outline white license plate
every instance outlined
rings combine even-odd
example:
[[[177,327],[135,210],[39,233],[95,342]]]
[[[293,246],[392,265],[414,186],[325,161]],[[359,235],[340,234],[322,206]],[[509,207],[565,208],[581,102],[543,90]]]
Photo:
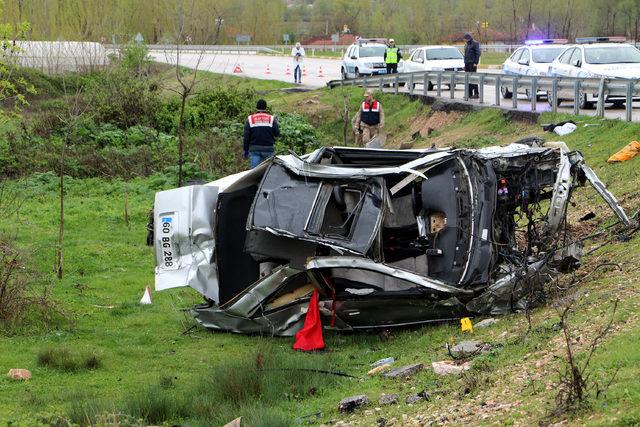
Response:
[[[177,257],[174,249],[173,240],[173,232],[175,225],[175,215],[164,215],[160,217],[160,229],[159,244],[160,257],[159,268],[166,270],[174,270],[178,268],[177,261]]]

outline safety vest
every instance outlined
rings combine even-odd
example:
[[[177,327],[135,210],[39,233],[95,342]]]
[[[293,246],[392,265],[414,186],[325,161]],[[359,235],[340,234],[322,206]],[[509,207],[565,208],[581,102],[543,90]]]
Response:
[[[380,123],[380,103],[374,99],[371,104],[364,101],[361,106],[361,115],[360,120],[368,125],[376,125]]]
[[[397,47],[388,47],[386,50],[386,58],[385,62],[388,64],[394,64],[398,63],[398,56],[399,48]]]
[[[248,117],[249,126],[252,128],[257,127],[273,127],[274,118],[275,117],[267,113],[262,112],[258,112],[249,116]]]

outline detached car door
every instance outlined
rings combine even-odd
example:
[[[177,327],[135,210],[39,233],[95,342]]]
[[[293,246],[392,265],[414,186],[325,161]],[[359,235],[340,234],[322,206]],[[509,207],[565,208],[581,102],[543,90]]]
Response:
[[[313,178],[298,176],[281,165],[273,163],[269,168],[264,177],[256,195],[248,220],[247,230],[257,230],[296,241],[305,241],[317,243],[341,252],[363,255],[367,253],[378,235],[382,221],[384,201],[384,183],[381,178],[355,179],[333,179]]]

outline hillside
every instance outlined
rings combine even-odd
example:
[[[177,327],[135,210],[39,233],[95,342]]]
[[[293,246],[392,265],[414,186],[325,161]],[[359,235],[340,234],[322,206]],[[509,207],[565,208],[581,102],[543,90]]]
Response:
[[[325,334],[328,351],[314,354],[292,352],[292,339],[212,333],[197,327],[186,310],[201,300],[189,289],[154,292],[152,306],[137,304],[146,285],[153,285],[154,254],[145,244],[147,214],[157,190],[175,186],[175,158],[149,163],[150,172],[102,175],[89,168],[91,162],[82,163],[86,152],[78,148],[75,167],[66,179],[64,273],[61,281],[54,276],[54,252],[58,231],[58,176],[47,170],[47,156],[39,156],[38,168],[14,175],[3,181],[1,236],[13,236],[32,291],[27,296],[48,306],[23,315],[19,324],[3,324],[0,337],[0,372],[15,368],[29,369],[34,377],[26,383],[0,376],[0,421],[22,425],[107,425],[222,425],[242,415],[244,426],[310,425],[525,425],[561,423],[576,425],[634,425],[640,423],[640,345],[639,292],[640,237],[616,224],[612,213],[590,187],[580,189],[573,195],[569,224],[582,237],[604,229],[602,234],[586,241],[582,268],[577,272],[578,284],[571,292],[580,294],[566,323],[578,362],[583,364],[592,339],[610,320],[614,300],[619,300],[611,328],[596,349],[588,369],[589,400],[570,411],[558,411],[555,400],[566,351],[559,317],[566,295],[559,291],[527,316],[523,312],[499,317],[494,325],[462,334],[458,321],[385,333]],[[539,124],[570,118],[543,115],[537,124],[513,122],[494,109],[465,114],[437,112],[407,98],[384,94],[380,98],[387,114],[388,147],[454,146],[468,148],[509,143],[527,135],[561,139],[540,129]],[[640,135],[640,125],[571,116],[578,124],[578,130],[562,139],[573,149],[578,149],[631,215],[640,208],[638,158],[621,164],[606,164],[607,157]],[[361,99],[361,89],[321,90],[305,93],[281,93],[277,84],[267,83],[269,105],[293,126],[313,133],[306,149],[321,143],[339,145],[343,139],[342,110],[354,114]],[[203,129],[194,127],[189,160],[201,178],[210,179],[247,166],[239,157],[238,133],[226,116],[217,131],[209,129],[207,102],[219,102],[214,89],[208,97],[194,103],[192,120],[203,119]],[[491,351],[473,358],[470,371],[460,376],[435,376],[430,362],[450,359],[444,344],[470,339],[491,345]],[[90,146],[109,151],[119,163],[141,149],[130,128],[108,128],[96,121],[100,133],[116,140],[113,147],[101,140]],[[422,362],[426,369],[402,381],[367,376],[371,362],[393,356],[398,366]],[[245,98],[244,89],[225,79],[240,119],[253,102],[262,82],[253,82]],[[373,403],[348,415],[338,412],[338,402],[344,397],[365,393]],[[376,403],[381,394],[399,394],[399,404],[383,406]],[[34,102],[28,114],[38,114],[37,104],[52,105],[61,94]],[[405,398],[425,390],[430,397],[408,405]],[[12,193],[19,201],[18,213],[6,206]],[[350,377],[307,371],[303,368],[345,373]],[[595,219],[578,221],[591,211]],[[15,123],[2,132],[17,132]],[[205,77],[214,84],[218,76]]]

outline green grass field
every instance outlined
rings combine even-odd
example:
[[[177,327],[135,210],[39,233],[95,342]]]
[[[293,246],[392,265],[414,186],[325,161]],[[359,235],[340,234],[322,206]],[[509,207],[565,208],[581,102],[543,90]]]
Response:
[[[640,239],[636,233],[629,241],[619,241],[614,233],[586,243],[587,250],[611,237],[612,242],[585,258],[581,275],[589,273],[601,262],[619,263],[622,271],[608,267],[594,271],[580,288],[584,294],[569,322],[577,340],[578,360],[584,360],[585,344],[608,319],[613,298],[621,298],[613,329],[593,357],[591,378],[605,385],[618,370],[610,386],[579,411],[550,419],[563,352],[556,310],[551,305],[533,310],[531,332],[524,314],[503,315],[495,326],[474,331],[472,339],[495,344],[491,352],[474,359],[471,371],[461,377],[435,377],[430,362],[449,359],[444,343],[466,339],[457,322],[396,331],[383,338],[375,334],[325,334],[328,351],[314,355],[292,352],[293,339],[211,333],[197,327],[185,309],[200,301],[199,295],[188,288],[153,293],[153,305],[139,306],[144,287],[153,284],[154,253],[145,244],[145,223],[156,189],[147,178],[128,182],[97,179],[68,179],[67,184],[63,280],[54,276],[58,215],[58,190],[56,178],[48,173],[9,183],[23,202],[18,216],[5,217],[0,224],[2,234],[14,235],[24,255],[24,265],[38,274],[32,282],[35,296],[47,288],[62,316],[53,316],[44,327],[36,318],[20,327],[6,328],[0,338],[0,371],[23,367],[32,371],[34,377],[26,383],[0,376],[0,422],[14,425],[55,424],[106,424],[110,420],[125,425],[166,424],[221,425],[241,415],[246,426],[317,425],[339,419],[359,425],[376,425],[381,417],[390,425],[429,423],[527,425],[563,420],[576,425],[637,425],[640,421],[640,347],[638,274]],[[638,159],[615,165],[605,164],[606,158],[640,133],[640,125],[579,117],[579,129],[564,139],[571,148],[580,150],[629,211],[637,210],[640,201]],[[297,103],[316,95],[322,107],[314,117],[329,140],[339,138],[337,109],[345,95],[352,111],[360,100],[361,89],[349,89],[345,94],[324,90],[309,94],[271,95],[274,107],[310,114]],[[471,114],[439,130],[463,140],[479,135],[510,135],[517,140],[520,127],[503,119],[495,109]],[[408,129],[414,117],[430,115],[428,107],[386,94],[383,99],[390,129]],[[613,215],[589,187],[576,191],[570,221],[593,209],[598,219],[582,226],[591,231],[612,222]],[[385,357],[395,357],[397,366],[422,362],[426,369],[406,380],[389,380],[365,375],[371,363]],[[350,415],[339,414],[336,405],[342,397],[365,393],[374,403]],[[376,401],[382,393],[399,393],[400,404],[380,407]],[[404,397],[427,389],[432,399],[407,406]],[[312,368],[343,372],[355,378],[300,371]],[[88,369],[81,360],[90,354],[98,361]],[[124,220],[125,192],[128,199],[129,228]],[[79,359],[74,366],[54,361],[67,358]],[[544,116],[541,123],[563,118]]]

